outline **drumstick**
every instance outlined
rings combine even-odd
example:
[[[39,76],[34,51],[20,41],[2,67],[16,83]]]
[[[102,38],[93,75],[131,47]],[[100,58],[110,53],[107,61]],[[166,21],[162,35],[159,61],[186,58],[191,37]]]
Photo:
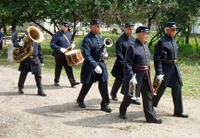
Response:
[[[73,46],[71,46],[67,48],[65,52],[70,51],[67,49],[69,49]]]

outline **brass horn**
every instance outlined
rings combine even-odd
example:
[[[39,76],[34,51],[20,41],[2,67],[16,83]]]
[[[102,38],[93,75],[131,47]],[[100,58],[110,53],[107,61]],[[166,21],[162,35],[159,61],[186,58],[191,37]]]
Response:
[[[107,47],[112,47],[113,43],[112,39],[107,37],[107,38],[104,39],[104,45]]]
[[[38,28],[34,26],[30,26],[27,31],[28,31],[28,36],[27,36],[22,39],[25,43],[24,46],[15,48],[13,51],[13,58],[16,63],[20,63],[21,62],[30,56],[33,52],[33,46],[32,48],[31,44],[33,41],[38,43],[42,42],[43,38],[43,34]]]

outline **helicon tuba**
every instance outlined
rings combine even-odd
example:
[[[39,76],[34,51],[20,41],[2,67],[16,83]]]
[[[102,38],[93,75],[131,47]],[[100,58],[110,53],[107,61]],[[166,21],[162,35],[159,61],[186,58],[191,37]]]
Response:
[[[38,28],[34,26],[30,26],[28,29],[28,34],[27,36],[23,38],[24,43],[25,41],[24,46],[20,47],[16,47],[13,51],[13,59],[16,63],[20,63],[21,62],[30,56],[33,52],[33,46],[32,48],[31,44],[33,41],[38,43],[42,42],[43,38],[43,34]]]

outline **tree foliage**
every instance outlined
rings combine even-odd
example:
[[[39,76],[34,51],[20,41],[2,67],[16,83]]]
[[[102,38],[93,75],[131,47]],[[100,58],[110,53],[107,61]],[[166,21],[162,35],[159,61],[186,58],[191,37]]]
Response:
[[[10,20],[11,24],[20,25],[24,23],[25,22],[33,22],[37,24],[38,26],[51,35],[53,35],[53,33],[48,30],[41,25],[40,22],[44,22],[48,20],[46,19],[51,19],[49,22],[55,26],[54,30],[59,29],[59,24],[64,20],[75,23],[75,25],[77,21],[89,20],[92,18],[98,18],[99,16],[98,12],[100,8],[109,9],[111,5],[114,0],[83,0],[85,1],[79,0],[33,0],[29,1],[25,0],[1,0],[3,1],[2,8],[6,10],[10,13]],[[77,31],[76,26],[74,25],[72,39],[74,39],[76,31]]]
[[[158,29],[157,33],[152,39],[149,44],[149,46],[155,41],[159,39],[164,33],[164,28],[167,21],[174,21],[178,24],[179,30],[178,42],[184,36],[188,37],[190,34],[191,26],[193,22],[199,16],[199,12],[200,2],[199,0],[33,0],[29,1],[25,0],[2,0],[0,6],[0,22],[3,27],[6,25],[21,25],[25,22],[33,22],[37,24],[45,31],[51,35],[57,30],[59,29],[60,23],[64,20],[74,23],[74,27],[72,28],[73,32],[72,38],[73,40],[78,29],[75,24],[78,22],[87,22],[94,18],[100,18],[100,20],[110,25],[115,23],[122,27],[125,22],[134,22],[132,23],[141,22],[146,25],[151,29],[152,23],[156,25]],[[44,22],[48,22],[47,19],[50,19],[50,24],[53,24],[54,28],[54,32],[51,32],[46,28],[39,23]]]
[[[158,27],[157,34],[155,34],[149,43],[149,47],[150,46],[164,34],[164,30],[166,22],[169,21],[175,21],[177,24],[179,28],[177,33],[182,35],[176,37],[178,37],[178,39],[177,43],[183,36],[186,36],[186,43],[188,43],[191,30],[191,21],[196,20],[199,15],[200,1],[198,0],[117,0],[116,4],[111,7],[110,11],[107,11],[107,14],[109,14],[109,20],[119,24],[119,25],[128,21],[131,21],[135,23],[137,22],[141,22],[146,25],[151,29],[152,22],[153,23]]]

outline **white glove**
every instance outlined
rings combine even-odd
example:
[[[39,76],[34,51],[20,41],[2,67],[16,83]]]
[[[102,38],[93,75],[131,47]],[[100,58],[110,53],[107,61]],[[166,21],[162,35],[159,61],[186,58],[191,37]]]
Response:
[[[98,74],[102,74],[102,70],[100,66],[98,66],[93,70]]]
[[[131,83],[132,81],[133,85],[137,84],[136,75],[134,73],[134,75],[130,81]]]
[[[41,66],[44,66],[44,63],[41,63]]]
[[[65,48],[61,48],[60,50],[63,54],[64,52],[65,54],[66,50]]]
[[[157,78],[160,83],[162,79],[163,81],[163,75],[157,75],[156,78],[156,80]]]
[[[20,41],[19,44],[19,46],[22,46],[20,47],[24,46],[25,41],[24,43],[24,41]]]
[[[72,49],[76,46],[75,45],[73,42],[71,45]]]
[[[104,59],[108,58],[108,54],[106,48],[105,49],[104,47],[103,52],[102,54]]]

